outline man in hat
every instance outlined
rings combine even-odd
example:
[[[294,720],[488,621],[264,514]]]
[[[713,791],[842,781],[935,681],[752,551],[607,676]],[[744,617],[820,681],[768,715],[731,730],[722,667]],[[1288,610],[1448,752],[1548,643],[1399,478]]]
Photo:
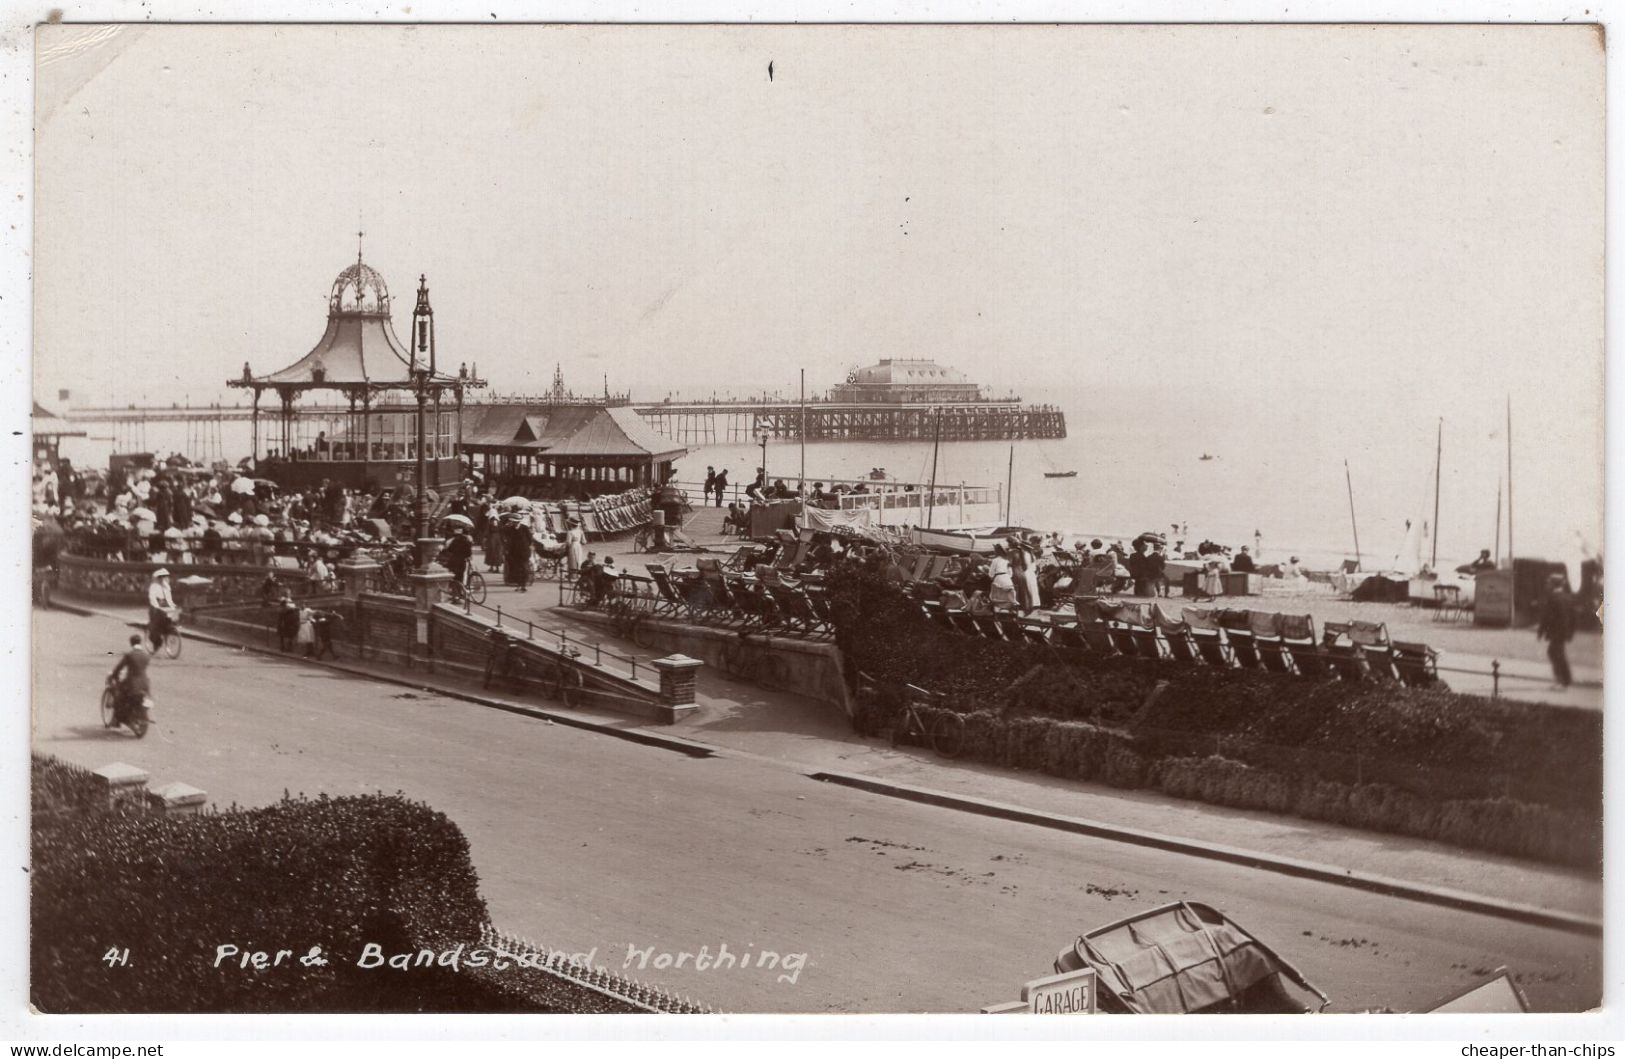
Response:
[[[1231,566],[1232,570],[1237,572],[1252,573],[1256,568],[1254,560],[1250,554],[1247,546],[1242,546],[1239,553],[1232,562]]]
[[[109,677],[117,690],[114,720],[115,725],[124,723],[131,706],[137,703],[145,703],[150,710],[150,684],[148,669],[151,658],[140,634],[132,634],[129,639],[129,647],[116,664]]]
[[[1566,645],[1574,636],[1574,600],[1567,588],[1567,577],[1559,572],[1548,576],[1547,591],[1536,633],[1537,641],[1544,638],[1548,643],[1548,655],[1553,668],[1555,683],[1554,688],[1568,688],[1572,682],[1572,675],[1566,655]]]
[[[170,582],[170,572],[164,568],[158,568],[151,576],[147,593],[149,608],[148,636],[154,650],[160,645],[165,635],[174,628],[174,624],[180,617],[180,609],[175,603]]]

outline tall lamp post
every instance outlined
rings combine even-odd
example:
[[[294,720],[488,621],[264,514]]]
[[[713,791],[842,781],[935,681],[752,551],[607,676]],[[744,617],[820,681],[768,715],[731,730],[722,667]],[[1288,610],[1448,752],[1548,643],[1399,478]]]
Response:
[[[760,466],[762,485],[764,493],[766,489],[768,473],[767,454],[768,434],[764,430],[759,436],[759,443],[761,450],[761,462]]]
[[[435,557],[430,553],[439,542],[429,540],[426,462],[426,407],[434,384],[435,366],[435,351],[433,337],[433,316],[425,275],[420,273],[420,284],[413,313],[413,360],[410,372],[417,406],[414,517],[414,538],[417,544],[417,570],[426,570]]]

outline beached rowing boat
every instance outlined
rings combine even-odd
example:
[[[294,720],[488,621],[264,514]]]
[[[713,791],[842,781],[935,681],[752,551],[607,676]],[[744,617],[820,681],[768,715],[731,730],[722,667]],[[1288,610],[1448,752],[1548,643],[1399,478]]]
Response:
[[[1044,477],[1049,478],[1071,478],[1076,477],[1078,472],[1073,470],[1058,472],[1044,472]]]

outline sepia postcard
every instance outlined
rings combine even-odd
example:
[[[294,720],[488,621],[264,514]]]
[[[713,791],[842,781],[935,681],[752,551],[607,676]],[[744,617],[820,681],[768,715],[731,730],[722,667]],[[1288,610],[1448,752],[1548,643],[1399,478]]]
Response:
[[[722,1031],[721,1015],[1025,1015],[958,1023],[957,1036],[1138,1034],[1136,1018],[1055,1024],[1041,1015],[1158,1016],[1151,1037],[1353,1039],[1437,1029],[1465,1040],[1614,1036],[1603,1010],[1605,27],[1584,23],[655,24],[74,22],[71,10],[31,31],[33,181],[16,388],[29,390],[31,554],[29,784],[23,1038],[71,1041],[86,1016],[145,1016],[153,1039],[215,1015],[680,1015]],[[518,1020],[506,1035],[549,1034],[551,1020]]]

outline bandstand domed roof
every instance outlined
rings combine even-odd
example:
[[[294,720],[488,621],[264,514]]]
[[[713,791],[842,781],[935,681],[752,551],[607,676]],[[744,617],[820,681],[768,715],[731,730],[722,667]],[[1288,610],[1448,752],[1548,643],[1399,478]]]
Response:
[[[356,263],[343,270],[334,281],[329,298],[330,312],[376,313],[389,316],[389,293],[384,279],[377,271],[363,263],[358,256]]]
[[[359,254],[356,261],[338,274],[330,290],[326,328],[321,338],[309,353],[281,370],[262,376],[252,375],[246,364],[244,376],[230,381],[230,385],[300,388],[334,388],[399,385],[410,381],[411,354],[392,329],[389,290],[381,274],[363,262]],[[442,372],[436,378],[451,378]]]

